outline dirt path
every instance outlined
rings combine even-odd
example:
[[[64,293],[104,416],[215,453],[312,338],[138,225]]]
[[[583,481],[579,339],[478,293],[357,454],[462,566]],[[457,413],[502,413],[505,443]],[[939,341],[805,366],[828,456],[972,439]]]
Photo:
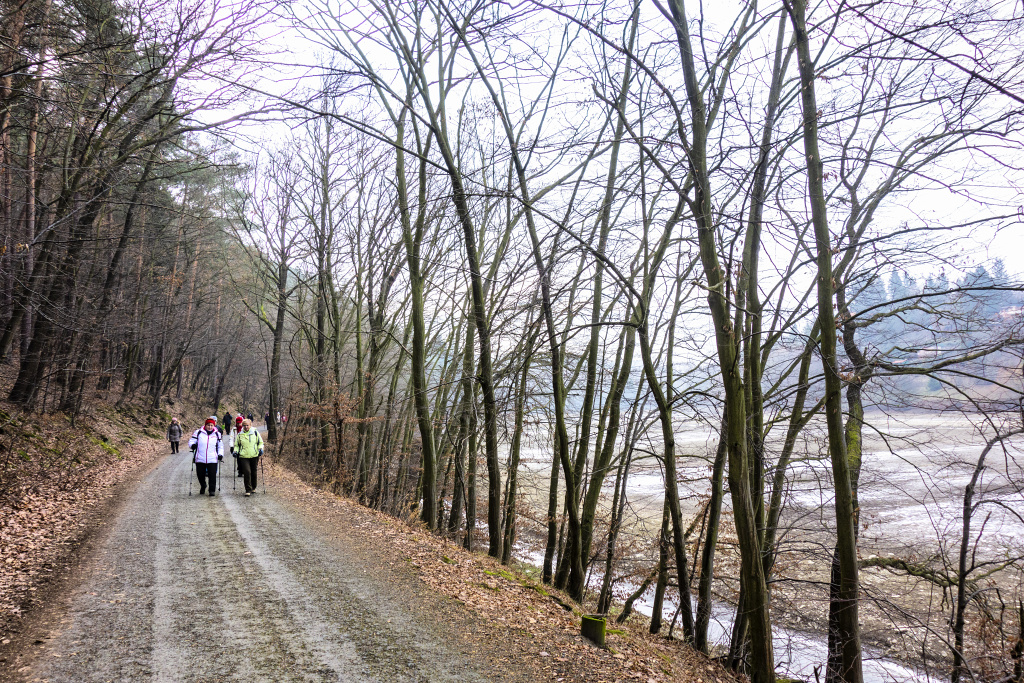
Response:
[[[35,642],[32,662],[19,673],[30,681],[431,681],[536,680],[529,671],[494,673],[477,645],[455,635],[476,619],[465,607],[426,592],[401,557],[382,556],[379,549],[360,547],[337,523],[314,519],[281,490],[290,482],[272,479],[270,493],[245,498],[226,475],[217,497],[187,495],[190,461],[186,455],[165,458],[132,491],[72,593],[67,614],[51,638]]]

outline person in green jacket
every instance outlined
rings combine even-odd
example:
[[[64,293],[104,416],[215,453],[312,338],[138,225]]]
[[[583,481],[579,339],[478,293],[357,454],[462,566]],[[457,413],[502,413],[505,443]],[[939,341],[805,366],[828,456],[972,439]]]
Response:
[[[258,459],[264,452],[264,443],[259,433],[253,429],[251,420],[246,419],[242,423],[242,431],[236,436],[234,444],[235,451],[238,457],[238,467],[243,479],[245,490],[245,497],[249,496],[256,491],[257,481]]]

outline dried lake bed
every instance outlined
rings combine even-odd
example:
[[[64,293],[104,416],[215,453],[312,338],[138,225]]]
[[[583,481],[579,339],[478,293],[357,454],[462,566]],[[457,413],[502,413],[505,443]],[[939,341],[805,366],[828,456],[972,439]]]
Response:
[[[962,535],[963,496],[992,427],[959,414],[909,413],[869,413],[865,418],[864,449],[859,486],[860,523],[859,548],[861,558],[898,558],[952,572]],[[829,561],[834,525],[831,473],[823,424],[810,424],[804,433],[786,475],[785,506],[779,535],[780,555],[773,581],[776,654],[780,670],[811,681],[816,667],[823,667]],[[865,680],[879,682],[945,678],[950,652],[942,640],[947,634],[950,609],[942,590],[932,582],[873,567],[862,571],[863,606],[861,611],[865,642]],[[1001,562],[1024,555],[1024,438],[1015,437],[990,450],[976,488],[971,550],[977,562]],[[649,442],[638,445],[626,488],[628,505],[622,545],[633,553],[633,563],[641,574],[656,561],[655,541],[662,516],[664,483],[656,454],[660,444]],[[676,431],[680,493],[684,517],[691,519],[699,513],[710,489],[710,466],[718,436],[710,430],[683,424]],[[551,464],[550,450],[536,434],[522,456],[520,474],[523,496],[537,520],[544,518]],[[715,592],[719,600],[713,615],[712,636],[720,647],[727,644],[736,590],[734,549],[726,520]],[[1023,590],[1020,571],[995,576],[990,580],[1010,600],[1020,599]],[[603,487],[602,505],[607,513],[613,493],[614,476],[607,477]],[[778,441],[768,438],[765,456],[772,462]],[[620,595],[628,594],[634,584],[627,576],[618,586]],[[727,494],[724,503],[727,521],[731,502]],[[649,605],[638,603],[638,610],[649,613]],[[536,557],[524,544],[523,553]]]

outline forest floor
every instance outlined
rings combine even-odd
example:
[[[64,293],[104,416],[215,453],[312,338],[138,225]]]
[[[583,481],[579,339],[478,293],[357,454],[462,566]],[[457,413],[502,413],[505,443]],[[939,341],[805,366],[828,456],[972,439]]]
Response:
[[[189,457],[168,456],[160,422],[166,415],[94,409],[73,427],[60,415],[21,416],[1,404],[0,462],[4,462],[0,517],[0,679],[7,681],[172,680],[195,681],[252,680],[726,681],[730,673],[678,642],[652,636],[628,623],[609,636],[606,650],[579,637],[580,609],[523,573],[409,525],[307,485],[281,466],[267,466],[267,493],[245,498],[228,475],[217,498],[188,496]]]

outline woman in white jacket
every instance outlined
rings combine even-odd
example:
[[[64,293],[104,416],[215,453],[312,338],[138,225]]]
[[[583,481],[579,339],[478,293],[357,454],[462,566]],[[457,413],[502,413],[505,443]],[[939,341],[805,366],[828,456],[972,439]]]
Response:
[[[215,496],[218,464],[223,458],[221,443],[221,435],[217,427],[217,417],[211,417],[206,420],[203,428],[195,431],[190,438],[189,446],[193,453],[193,457],[200,486],[200,496],[209,489],[209,496]]]

